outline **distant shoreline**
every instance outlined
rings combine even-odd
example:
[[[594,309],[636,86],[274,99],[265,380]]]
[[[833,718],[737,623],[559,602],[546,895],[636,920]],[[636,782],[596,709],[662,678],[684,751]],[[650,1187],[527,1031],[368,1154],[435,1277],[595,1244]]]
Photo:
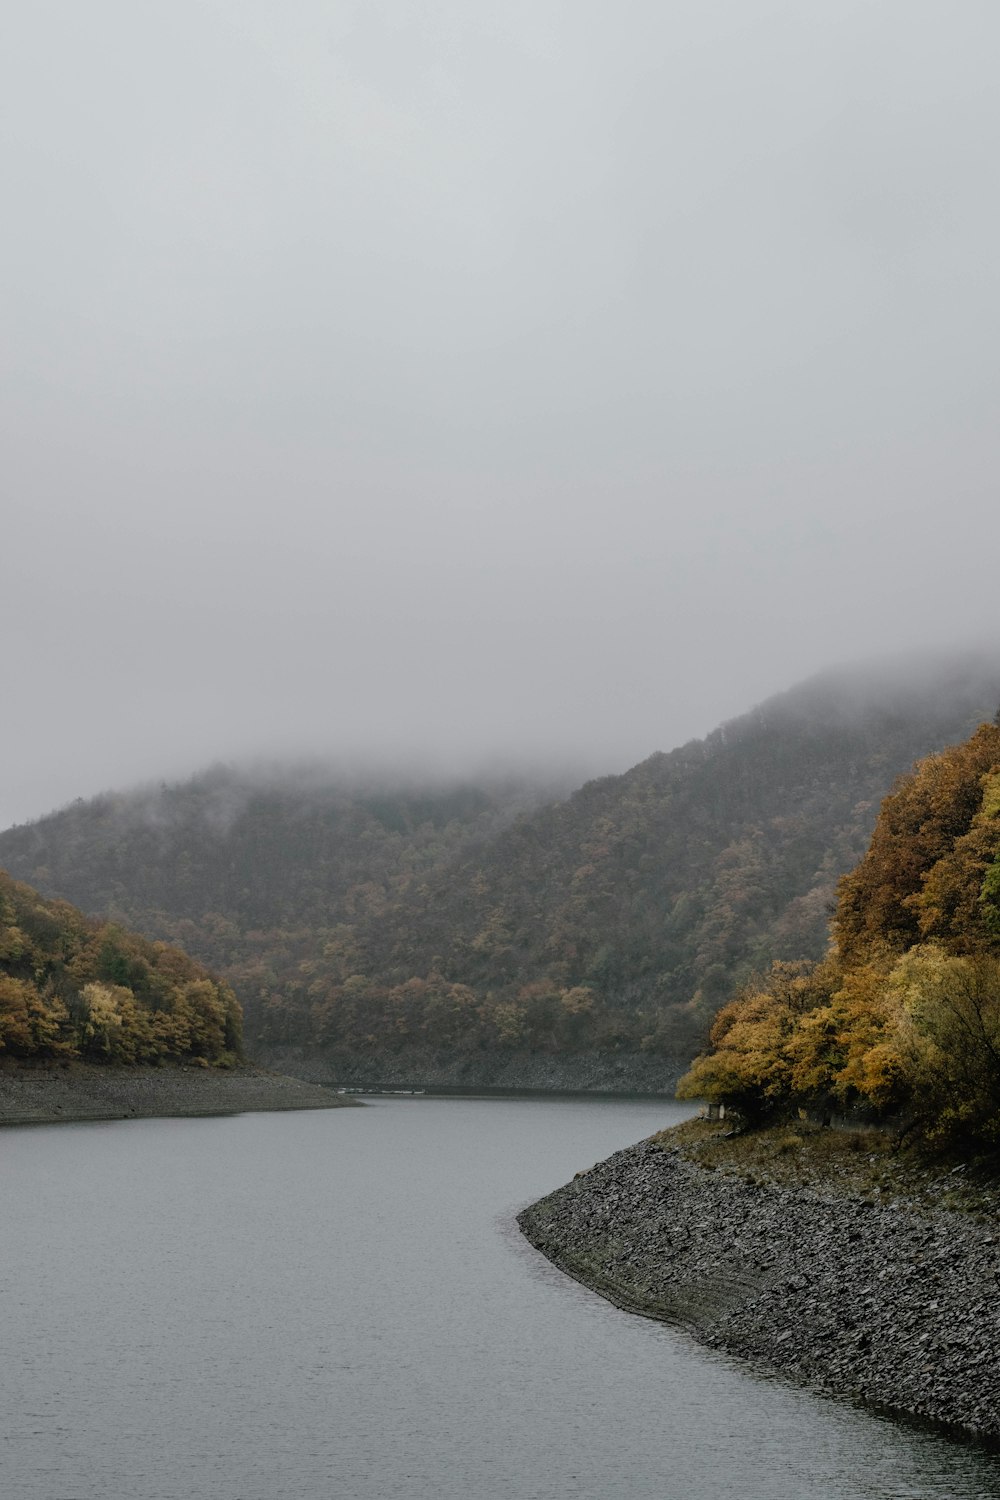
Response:
[[[550,1053],[510,1048],[471,1052],[410,1046],[396,1053],[374,1046],[362,1055],[338,1049],[292,1045],[266,1045],[253,1049],[265,1065],[310,1083],[365,1092],[424,1091],[438,1093],[533,1093],[539,1096],[570,1094],[590,1096],[674,1098],[677,1081],[689,1064],[689,1058],[666,1057],[648,1052],[607,1052],[597,1051]]]
[[[72,1064],[68,1067],[0,1069],[0,1126],[12,1126],[142,1118],[218,1116],[247,1112],[339,1108],[355,1103],[316,1085],[251,1066],[228,1070],[182,1066],[151,1068]]]
[[[626,1310],[683,1327],[700,1342],[749,1361],[760,1371],[994,1448],[1000,1448],[1000,1370],[997,1365],[1000,1229],[994,1216],[933,1208],[900,1195],[873,1199],[839,1189],[765,1181],[747,1171],[711,1170],[688,1157],[666,1134],[616,1154],[522,1212],[517,1221],[526,1238],[561,1270]]]

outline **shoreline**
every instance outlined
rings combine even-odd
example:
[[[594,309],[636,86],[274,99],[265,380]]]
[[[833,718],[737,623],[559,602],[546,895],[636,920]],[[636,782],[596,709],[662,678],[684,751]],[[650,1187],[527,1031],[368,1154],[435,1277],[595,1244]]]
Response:
[[[264,1065],[313,1083],[365,1092],[420,1091],[504,1092],[674,1098],[677,1081],[687,1066],[686,1060],[644,1053],[544,1053],[514,1049],[469,1053],[412,1046],[396,1054],[376,1047],[362,1056],[332,1048],[266,1044],[252,1049]]]
[[[558,1268],[626,1311],[682,1327],[700,1343],[747,1361],[754,1370],[994,1449],[1000,1448],[1000,1374],[995,1353],[1000,1341],[1000,1226],[993,1220],[896,1198],[884,1203],[846,1192],[768,1182],[733,1170],[713,1170],[692,1160],[666,1136],[628,1147],[521,1212],[517,1221],[525,1237]]]
[[[205,1117],[251,1112],[350,1107],[357,1103],[316,1085],[249,1065],[225,1071],[188,1066],[150,1068],[136,1067],[105,1067],[76,1063],[64,1068],[21,1068],[0,1070],[0,1127],[144,1118]]]

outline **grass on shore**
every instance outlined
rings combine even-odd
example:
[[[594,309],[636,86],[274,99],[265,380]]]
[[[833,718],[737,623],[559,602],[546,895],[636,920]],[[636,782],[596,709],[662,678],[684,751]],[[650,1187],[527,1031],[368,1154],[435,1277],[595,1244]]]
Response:
[[[733,1131],[731,1123],[693,1119],[659,1133],[652,1139],[667,1148],[675,1147],[700,1166],[755,1183],[810,1189],[887,1205],[896,1202],[927,1211],[945,1209],[1000,1222],[1000,1189],[993,1164],[924,1158],[912,1148],[901,1148],[892,1132],[869,1128],[849,1129],[827,1128],[803,1121],[743,1133]]]

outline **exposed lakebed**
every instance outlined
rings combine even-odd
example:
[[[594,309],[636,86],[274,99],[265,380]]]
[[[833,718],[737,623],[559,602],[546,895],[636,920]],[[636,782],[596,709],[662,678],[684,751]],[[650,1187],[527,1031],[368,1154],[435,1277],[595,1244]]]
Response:
[[[784,1185],[706,1168],[686,1155],[668,1136],[626,1149],[523,1212],[519,1221],[528,1238],[560,1267],[625,1307],[686,1326],[704,1343],[750,1359],[757,1370],[764,1370],[1000,1448],[1000,1377],[995,1356],[1000,1338],[1000,1248],[994,1221],[897,1198],[885,1204],[823,1186]]]
[[[743,1500],[902,1500],[908,1496],[971,1500],[1000,1494],[1000,1463],[994,1457],[774,1382],[692,1342],[682,1331],[626,1315],[564,1276],[521,1239],[515,1212],[601,1158],[680,1117],[679,1107],[658,1101],[449,1099],[375,1100],[366,1109],[39,1127],[0,1135],[0,1273],[6,1349],[0,1372],[0,1488],[21,1500],[325,1500],[329,1497],[476,1497],[696,1500],[737,1492]]]

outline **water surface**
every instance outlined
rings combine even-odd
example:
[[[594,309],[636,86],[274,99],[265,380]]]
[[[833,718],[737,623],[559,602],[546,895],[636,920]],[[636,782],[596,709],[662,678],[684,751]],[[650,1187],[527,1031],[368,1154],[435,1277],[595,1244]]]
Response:
[[[425,1099],[375,1100],[362,1110],[42,1127],[0,1132],[0,1327],[0,1494],[13,1500],[319,1500],[327,1497],[513,1500],[713,1500],[734,1494],[744,1500],[980,1500],[1000,1496],[1000,1460],[756,1377],[668,1328],[622,1313],[560,1274],[522,1240],[512,1222],[517,1209],[607,1154],[678,1117],[679,1107],[654,1101]]]

